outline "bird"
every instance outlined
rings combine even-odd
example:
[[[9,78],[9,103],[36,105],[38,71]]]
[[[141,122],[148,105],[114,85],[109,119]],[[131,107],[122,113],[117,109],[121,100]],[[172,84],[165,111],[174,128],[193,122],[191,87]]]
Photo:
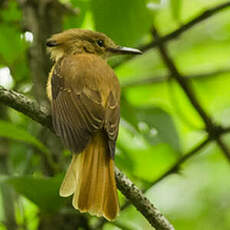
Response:
[[[55,132],[61,139],[65,147],[69,149],[73,154],[72,159],[59,190],[60,197],[67,197],[73,195],[72,203],[73,207],[83,213],[87,212],[98,217],[102,216],[111,222],[119,215],[119,203],[114,168],[114,160],[116,141],[118,136],[120,117],[120,87],[118,79],[113,70],[107,62],[108,58],[116,54],[141,54],[141,51],[137,49],[124,47],[118,45],[110,38],[103,33],[77,28],[73,28],[53,35],[48,39],[46,43],[49,54],[54,63],[49,74],[47,84],[47,95],[51,105],[51,109],[52,121]]]

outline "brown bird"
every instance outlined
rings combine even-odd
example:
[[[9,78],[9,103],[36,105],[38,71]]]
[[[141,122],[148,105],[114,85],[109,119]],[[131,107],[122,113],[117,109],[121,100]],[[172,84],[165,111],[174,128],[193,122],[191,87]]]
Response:
[[[60,136],[65,146],[73,152],[73,157],[62,184],[60,188],[60,196],[65,197],[74,194],[72,203],[74,207],[82,212],[88,212],[93,215],[102,216],[109,220],[114,220],[119,212],[119,204],[114,172],[114,160],[115,146],[118,134],[120,115],[120,88],[118,80],[112,68],[107,64],[106,59],[113,54],[141,54],[140,50],[118,46],[108,37],[102,33],[79,29],[71,29],[54,35],[47,42],[48,49],[52,58],[55,62],[49,75],[47,86],[47,92],[51,105],[53,124],[56,134]]]

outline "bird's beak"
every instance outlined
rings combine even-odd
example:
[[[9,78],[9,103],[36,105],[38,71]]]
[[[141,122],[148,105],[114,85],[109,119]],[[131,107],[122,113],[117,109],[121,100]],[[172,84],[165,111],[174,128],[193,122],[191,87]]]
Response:
[[[108,49],[111,53],[118,54],[142,54],[142,51],[138,49],[126,47],[119,47],[121,46],[114,48],[108,48]]]

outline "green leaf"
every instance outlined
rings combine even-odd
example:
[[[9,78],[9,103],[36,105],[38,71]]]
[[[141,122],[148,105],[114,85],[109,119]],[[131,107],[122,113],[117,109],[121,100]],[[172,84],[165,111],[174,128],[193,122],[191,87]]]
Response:
[[[155,145],[159,143],[168,143],[175,151],[180,152],[179,137],[174,123],[170,115],[165,111],[162,108],[150,106],[136,107],[133,106],[123,100],[122,101],[122,106],[121,113],[123,118],[127,121],[140,132],[151,145]]]
[[[7,181],[8,177],[9,176],[1,175],[0,176],[0,183],[5,183]]]
[[[9,152],[10,153],[9,155],[10,167],[13,172],[17,175],[22,175],[24,171],[28,168],[33,171],[36,169],[34,168],[32,169],[30,164],[32,160],[31,158],[34,156],[39,159],[37,154],[35,155],[29,148],[28,150],[28,146],[23,143],[12,141],[11,143],[10,141]],[[40,165],[39,162],[38,165]],[[28,170],[27,171],[28,173]]]
[[[156,145],[151,145],[146,142],[143,136],[139,133],[133,134],[133,131],[126,128],[127,124],[124,123],[124,119],[122,119],[121,125],[117,144],[119,149],[121,145],[125,150],[124,154],[122,151],[122,154],[126,155],[124,160],[120,166],[125,172],[137,178],[152,181],[155,179],[168,169],[177,158],[178,160],[178,152],[173,149],[167,142],[162,142]],[[132,162],[132,168],[125,166]],[[116,159],[119,154],[116,154],[115,161]],[[116,164],[120,162],[116,162]]]
[[[11,139],[25,142],[33,145],[43,152],[48,153],[49,151],[41,142],[30,134],[25,130],[11,123],[6,121],[0,120],[0,136],[3,137]]]
[[[126,146],[124,146],[121,142],[117,142],[116,146],[116,150],[117,150],[115,159],[116,165],[120,168],[127,169],[125,170],[133,171],[134,167],[134,163],[132,158],[131,158],[129,154],[127,154]]]
[[[114,41],[121,45],[126,45],[133,46],[139,43],[143,36],[147,34],[150,30],[152,22],[152,18],[147,8],[144,0],[98,0],[91,0],[92,9],[93,17],[95,22],[96,30],[104,33],[111,37]]]
[[[0,32],[1,30],[0,37],[0,48],[1,52],[0,59],[1,61],[2,59],[4,64],[9,66],[14,65],[14,63],[19,61],[20,63],[20,59],[26,60],[25,59],[25,53],[26,45],[25,41],[21,38],[21,33],[18,29],[17,27],[11,26],[10,26],[6,23],[0,23]],[[10,41],[9,43],[9,39],[10,37]],[[14,51],[16,50],[17,52]]]
[[[173,17],[176,21],[179,21],[180,20],[181,12],[182,4],[182,0],[171,0],[170,3],[171,9],[171,13]]]
[[[75,0],[71,0],[71,4],[78,9],[79,9],[79,13],[76,17],[76,15],[67,15],[64,19],[64,28],[67,29],[78,27],[82,27],[81,26],[85,18],[86,13],[89,8],[90,8],[89,5],[90,5],[88,1],[84,0],[80,0],[76,1]]]
[[[7,8],[0,11],[0,18],[4,21],[8,22],[15,21],[19,21],[21,19],[22,15],[21,11],[19,10],[18,5],[16,1],[15,2],[13,1],[9,1],[8,4]]]
[[[61,206],[63,202],[62,201],[58,194],[59,187],[62,179],[62,176],[58,176],[53,178],[47,178],[31,176],[22,176],[20,177],[0,177],[0,183],[7,183],[13,186],[16,191],[26,197],[33,202],[41,209],[44,211],[51,212],[57,211]]]

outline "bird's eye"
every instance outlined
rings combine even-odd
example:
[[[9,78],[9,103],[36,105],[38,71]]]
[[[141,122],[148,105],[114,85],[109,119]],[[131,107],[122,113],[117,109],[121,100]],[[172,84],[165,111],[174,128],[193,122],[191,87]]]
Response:
[[[98,46],[103,47],[104,47],[104,41],[102,40],[98,40],[97,43]]]

